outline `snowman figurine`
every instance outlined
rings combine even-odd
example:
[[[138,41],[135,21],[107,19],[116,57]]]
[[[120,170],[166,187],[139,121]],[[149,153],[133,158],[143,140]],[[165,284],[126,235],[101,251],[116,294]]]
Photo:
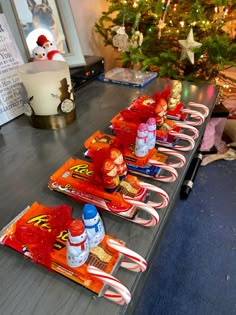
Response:
[[[91,204],[86,204],[83,209],[82,212],[82,217],[88,237],[89,244],[90,248],[93,248],[99,245],[99,244],[103,239],[105,235],[105,232],[103,223],[97,210],[95,206]]]
[[[156,131],[157,125],[156,127],[156,122],[155,118],[151,117],[147,120],[147,122],[146,123],[148,131],[148,144],[149,150],[155,148],[156,140]]]
[[[80,220],[73,220],[68,229],[68,237],[66,245],[67,249],[67,263],[69,266],[74,268],[82,265],[87,261],[89,254],[89,242],[86,230],[82,221]]]
[[[43,47],[45,50],[46,51],[48,60],[52,60],[65,61],[64,57],[61,55],[57,48],[55,44],[49,40],[47,38],[45,35],[40,35],[38,38],[37,42],[38,46]]]
[[[145,123],[141,123],[138,128],[137,133],[135,144],[135,152],[134,152],[137,157],[143,157],[147,155],[149,150],[148,141],[148,129],[146,124]]]

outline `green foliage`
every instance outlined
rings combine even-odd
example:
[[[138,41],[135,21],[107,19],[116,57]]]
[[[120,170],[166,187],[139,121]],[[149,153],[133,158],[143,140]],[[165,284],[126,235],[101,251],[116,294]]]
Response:
[[[135,31],[140,31],[143,35],[143,41],[141,46],[137,47],[130,47],[129,51],[121,52],[121,56],[124,66],[129,67],[133,67],[139,65],[140,69],[147,70],[158,71],[160,77],[169,77],[173,79],[202,80],[212,80],[225,65],[236,65],[236,40],[226,32],[224,27],[228,21],[232,21],[232,16],[236,16],[236,7],[235,0],[180,0],[170,1],[170,5],[165,7],[167,0],[163,4],[162,0],[142,0],[136,1],[136,7],[133,0],[107,0],[110,4],[108,10],[102,14],[95,26],[96,31],[102,36],[105,45],[113,45],[112,40],[116,33],[112,29],[113,26],[125,26],[125,30],[130,40]],[[202,43],[201,47],[193,50],[195,60],[193,65],[188,58],[180,61],[181,51],[179,40],[186,40],[191,27],[193,29],[194,41]],[[161,18],[164,22],[164,26],[162,29],[160,24]]]

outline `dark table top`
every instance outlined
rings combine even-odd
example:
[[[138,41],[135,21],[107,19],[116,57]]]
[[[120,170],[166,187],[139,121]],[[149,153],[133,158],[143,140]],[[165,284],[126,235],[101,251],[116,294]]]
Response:
[[[109,122],[112,117],[131,103],[134,99],[143,94],[150,95],[159,89],[163,90],[168,80],[157,79],[141,89],[94,81],[76,92],[77,119],[74,123],[63,129],[55,130],[36,129],[31,126],[24,115],[17,118],[2,127],[0,131],[0,172],[1,176],[0,211],[0,230],[7,224],[28,205],[30,205],[35,201],[45,205],[54,205],[65,204],[73,206],[73,218],[81,218],[82,204],[76,203],[66,196],[49,190],[47,185],[50,177],[69,157],[83,157],[83,142],[97,130],[104,132],[109,132]],[[135,303],[140,293],[147,273],[137,274],[120,268],[116,275],[128,288],[132,294],[132,299],[128,307],[121,307],[103,298],[96,297],[93,293],[64,277],[50,271],[45,268],[26,259],[20,254],[5,246],[0,246],[0,314],[11,314],[38,315],[53,314],[62,315],[71,314],[95,315],[132,313],[135,308]],[[160,241],[161,233],[168,219],[171,219],[171,213],[178,198],[179,190],[188,166],[204,132],[205,123],[199,128],[200,134],[193,151],[184,153],[187,160],[186,166],[178,170],[179,178],[175,183],[155,183],[169,194],[170,202],[166,208],[158,210],[160,221],[157,226],[150,228],[145,228],[116,216],[100,211],[107,233],[126,242],[127,246],[144,257],[150,265],[152,256]],[[194,84],[183,81],[182,101],[186,104],[191,101],[205,104],[212,111],[218,95],[218,88],[208,84]]]

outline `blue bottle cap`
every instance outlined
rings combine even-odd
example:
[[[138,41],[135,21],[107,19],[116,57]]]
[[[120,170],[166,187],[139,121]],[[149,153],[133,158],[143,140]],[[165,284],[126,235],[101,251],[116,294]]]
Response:
[[[82,215],[84,220],[85,218],[85,220],[94,218],[97,214],[98,213],[97,209],[94,205],[90,204],[85,204],[84,208],[83,206]]]

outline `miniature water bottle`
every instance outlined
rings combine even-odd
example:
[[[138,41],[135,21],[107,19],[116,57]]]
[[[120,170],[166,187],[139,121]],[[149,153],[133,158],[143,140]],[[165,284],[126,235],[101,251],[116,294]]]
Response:
[[[68,229],[68,237],[66,247],[67,245],[67,264],[71,267],[78,267],[82,265],[87,261],[89,254],[89,242],[86,230],[84,225],[82,221],[80,220],[74,220],[70,225]]]
[[[147,126],[145,123],[141,123],[138,128],[137,133],[137,135],[135,143],[135,155],[138,157],[143,157],[147,155],[149,150],[148,143],[148,131]]]
[[[156,122],[155,118],[151,117],[147,120],[147,121],[146,125],[147,123],[148,135],[148,144],[149,150],[154,148],[156,143]]]
[[[82,213],[82,217],[88,237],[89,243],[89,248],[93,248],[99,245],[99,244],[103,239],[105,235],[105,232],[103,223],[97,210],[95,206],[91,204],[86,204],[83,209]]]
[[[124,160],[123,155],[120,150],[116,149],[117,148],[112,148],[110,151],[110,157],[112,161],[114,161],[115,164],[117,168],[117,174],[118,174],[120,179],[124,179],[127,174],[127,165],[125,161]]]

